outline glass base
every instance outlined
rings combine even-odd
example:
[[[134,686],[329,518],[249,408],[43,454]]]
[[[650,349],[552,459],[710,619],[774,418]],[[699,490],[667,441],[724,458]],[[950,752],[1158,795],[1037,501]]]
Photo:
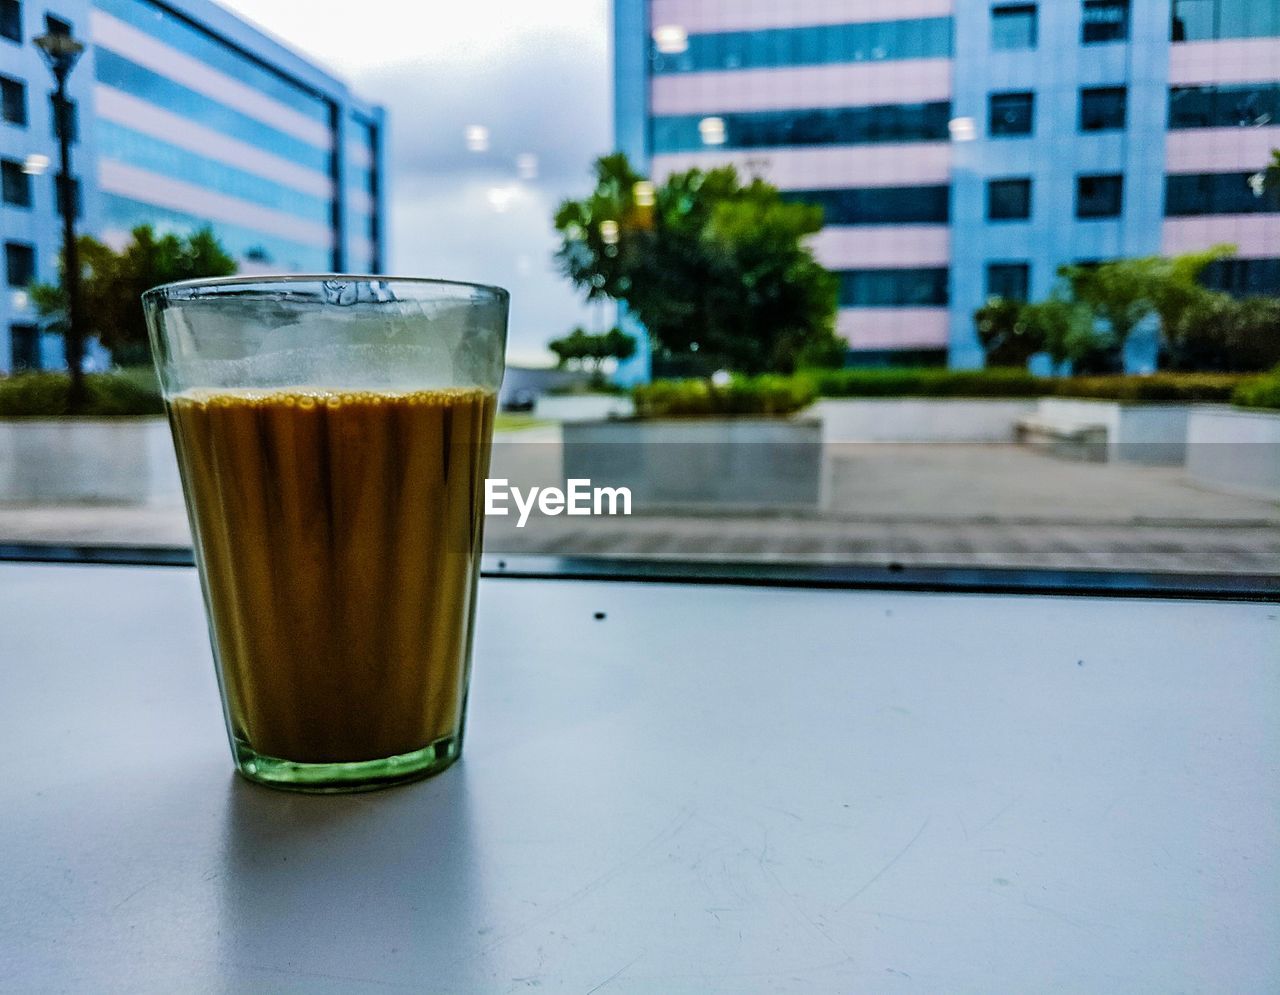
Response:
[[[418,751],[374,760],[340,763],[303,763],[260,755],[240,740],[233,741],[233,751],[238,772],[248,780],[278,789],[314,793],[338,793],[374,790],[420,779],[439,773],[451,765],[461,754],[461,735],[443,737]]]

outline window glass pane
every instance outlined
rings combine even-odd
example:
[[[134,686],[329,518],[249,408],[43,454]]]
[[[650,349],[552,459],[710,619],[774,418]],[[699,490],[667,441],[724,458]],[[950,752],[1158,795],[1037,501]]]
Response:
[[[949,187],[945,185],[928,186],[857,188],[833,190],[784,191],[784,200],[815,204],[823,208],[825,225],[945,224],[948,219]]]
[[[992,263],[987,265],[986,276],[986,294],[988,298],[997,297],[1009,300],[1025,301],[1028,297],[1030,267],[1029,263]]]
[[[22,39],[22,29],[21,6],[20,0],[0,0],[0,38],[20,43]]]
[[[1084,132],[1123,129],[1125,125],[1126,111],[1126,89],[1122,87],[1086,88],[1081,93],[1079,129]]]
[[[1120,175],[1106,174],[1108,175],[1085,175],[1077,178],[1076,216],[1080,218],[1101,218],[1118,216],[1122,209],[1122,179]]]
[[[948,57],[951,53],[951,20],[948,16],[920,19],[762,29],[758,30],[689,34],[684,53],[663,54],[652,47],[650,63],[656,74],[732,69],[756,69],[850,61],[872,61]]]
[[[1019,220],[1031,218],[1031,181],[1028,177],[987,181],[987,220]]]
[[[22,163],[15,160],[3,159],[0,163],[0,178],[2,178],[3,202],[10,205],[21,207],[31,207],[31,177],[23,172]]]
[[[1171,37],[1174,42],[1207,40],[1215,38],[1215,20],[1217,0],[1173,0],[1172,15]]]
[[[10,368],[16,372],[40,369],[40,349],[39,332],[37,326],[30,324],[14,324],[9,327],[10,359]]]
[[[1172,174],[1166,178],[1165,214],[1169,216],[1269,213],[1280,212],[1280,189],[1273,185],[1269,188],[1257,179],[1258,173],[1238,172],[1234,173]]]
[[[1239,296],[1266,295],[1280,295],[1280,258],[1259,258],[1255,259],[1234,259],[1218,260],[1209,264],[1201,275],[1201,281],[1206,287]]]
[[[922,268],[918,269],[865,269],[840,271],[838,275],[840,280],[839,303],[841,307],[852,308],[940,306],[948,303],[948,272],[946,268]]]
[[[1033,132],[1034,96],[1031,92],[1005,93],[991,94],[989,101],[989,134],[994,135],[1029,135]]]
[[[1083,7],[1082,40],[1085,44],[1125,40],[1128,38],[1129,8],[1128,0],[1085,0]]]
[[[992,25],[991,48],[1001,50],[1035,48],[1037,44],[1037,7],[1033,4],[1021,4],[992,7]]]
[[[6,277],[8,286],[16,288],[25,288],[35,279],[35,247],[26,243],[5,242]]]
[[[25,87],[23,83],[17,80],[6,77],[0,77],[0,117],[6,123],[21,126],[26,126],[27,122]]]

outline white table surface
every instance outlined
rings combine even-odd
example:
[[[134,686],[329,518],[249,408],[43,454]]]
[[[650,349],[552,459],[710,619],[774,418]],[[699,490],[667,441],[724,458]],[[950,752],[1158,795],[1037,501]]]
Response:
[[[378,793],[339,797],[295,796],[247,784],[232,775],[193,570],[0,564],[0,989],[16,991],[955,992],[1280,990],[1280,610],[1275,605],[894,594],[503,580],[483,582],[466,759],[437,779]]]

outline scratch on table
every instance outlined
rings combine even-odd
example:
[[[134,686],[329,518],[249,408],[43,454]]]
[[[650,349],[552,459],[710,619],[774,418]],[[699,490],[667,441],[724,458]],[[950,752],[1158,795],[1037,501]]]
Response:
[[[892,858],[874,875],[839,906],[837,911],[842,910],[850,904],[873,885],[903,857],[919,839],[931,821],[931,817],[927,817],[917,832],[897,854]]]
[[[996,822],[1024,797],[1025,792],[1020,792],[1006,804],[980,827],[976,832],[980,834]]]
[[[612,974],[587,992],[586,995],[592,995],[605,987],[615,980],[642,958],[647,951],[643,949],[638,955],[629,962],[625,964]]]

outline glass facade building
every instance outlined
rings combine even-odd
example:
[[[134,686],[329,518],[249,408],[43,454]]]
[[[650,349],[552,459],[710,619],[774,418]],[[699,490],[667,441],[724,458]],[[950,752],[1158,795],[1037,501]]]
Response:
[[[1073,0],[1034,3],[993,0],[905,0],[836,4],[823,0],[613,0],[616,144],[654,176],[729,163],[776,184],[788,198],[822,205],[827,225],[813,243],[821,260],[840,277],[838,328],[860,363],[910,362],[976,366],[983,362],[971,315],[990,294],[1036,298],[1050,292],[1062,264],[1235,245],[1237,257],[1210,268],[1206,282],[1235,293],[1280,292],[1280,202],[1255,181],[1280,141],[1280,7],[1275,0]],[[1126,361],[1136,370],[1151,367],[1156,352],[1153,328],[1133,335]],[[643,356],[626,373],[642,377]]]
[[[356,97],[344,83],[209,0],[20,0],[10,4],[0,42],[0,163],[4,194],[0,209],[7,273],[0,305],[0,371],[62,364],[61,341],[41,326],[24,289],[31,279],[54,280],[62,240],[56,185],[58,151],[50,96],[52,81],[31,40],[55,22],[66,25],[87,46],[69,81],[75,124],[72,158],[79,191],[79,230],[119,247],[138,224],[186,234],[208,224],[245,272],[379,272],[385,268],[386,124],[382,109]]]

